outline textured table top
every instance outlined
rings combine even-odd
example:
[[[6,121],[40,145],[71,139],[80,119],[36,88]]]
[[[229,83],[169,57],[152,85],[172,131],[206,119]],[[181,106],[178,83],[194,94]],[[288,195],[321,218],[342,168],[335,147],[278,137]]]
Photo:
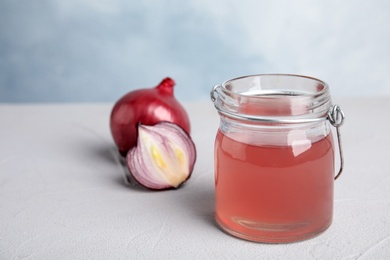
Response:
[[[249,242],[229,236],[217,228],[214,219],[214,200],[213,145],[219,119],[210,101],[184,104],[191,118],[192,134],[198,153],[197,162],[191,179],[180,189],[153,193],[136,185],[126,185],[124,179],[126,171],[119,158],[112,140],[108,125],[112,104],[0,104],[0,259],[215,259],[390,259],[390,159],[389,154],[390,98],[344,98],[335,100],[345,112],[346,120],[341,130],[345,156],[345,171],[335,184],[335,207],[333,224],[327,231],[312,239],[297,243],[269,245]]]

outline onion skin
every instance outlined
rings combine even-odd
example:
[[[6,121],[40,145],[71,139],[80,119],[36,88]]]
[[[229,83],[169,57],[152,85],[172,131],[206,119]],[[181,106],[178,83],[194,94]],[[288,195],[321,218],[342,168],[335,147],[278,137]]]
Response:
[[[171,122],[178,125],[190,135],[190,120],[183,106],[175,99],[173,89],[175,83],[173,79],[169,78],[165,78],[159,85],[154,88],[139,89],[126,94],[116,102],[112,110],[110,118],[110,126],[112,135],[119,152],[122,156],[126,156],[127,152],[136,145],[137,138],[138,134],[136,126],[140,123],[144,125],[154,125],[162,121]]]

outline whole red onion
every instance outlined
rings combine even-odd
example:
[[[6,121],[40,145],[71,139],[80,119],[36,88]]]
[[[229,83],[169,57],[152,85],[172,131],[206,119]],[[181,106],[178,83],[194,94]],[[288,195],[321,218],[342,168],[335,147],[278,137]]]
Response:
[[[125,156],[129,150],[136,145],[137,135],[137,127],[138,123],[145,125],[153,125],[163,121],[171,122],[180,125],[189,135],[190,131],[190,122],[187,113],[180,103],[174,98],[173,88],[175,84],[174,80],[170,78],[165,78],[159,85],[154,88],[140,89],[127,93],[116,102],[111,112],[110,123],[111,133],[121,155]]]

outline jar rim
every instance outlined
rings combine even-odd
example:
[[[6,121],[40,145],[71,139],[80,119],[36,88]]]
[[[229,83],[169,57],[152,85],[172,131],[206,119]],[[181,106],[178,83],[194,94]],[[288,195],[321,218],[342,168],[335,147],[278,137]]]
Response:
[[[254,121],[289,123],[310,122],[322,120],[326,119],[328,111],[332,104],[328,84],[322,80],[312,77],[294,74],[276,74],[256,74],[238,77],[227,80],[220,85],[216,85],[211,92],[211,98],[216,108],[220,114],[233,118]]]
[[[254,74],[236,77],[225,81],[221,84],[221,87],[223,87],[223,90],[232,94],[239,95],[247,96],[248,95],[241,94],[230,90],[225,87],[231,82],[239,80],[257,77],[284,77],[297,78],[309,80],[317,82],[321,84],[322,84],[323,88],[319,91],[316,92],[311,95],[307,93],[305,94],[310,96],[317,96],[329,91],[329,85],[324,81],[314,77],[296,74],[272,73],[266,73],[262,74]],[[264,92],[265,95],[260,97],[264,97],[267,98],[267,94],[268,95],[273,93],[270,93]],[[289,93],[284,92],[280,92],[280,94],[292,94],[291,92]],[[305,95],[302,93],[300,94]]]

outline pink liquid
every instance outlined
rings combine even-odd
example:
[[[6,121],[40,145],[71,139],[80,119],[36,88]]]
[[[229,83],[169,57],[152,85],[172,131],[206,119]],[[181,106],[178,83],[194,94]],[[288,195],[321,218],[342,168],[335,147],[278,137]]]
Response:
[[[215,144],[216,220],[221,227],[229,233],[242,238],[254,241],[270,243],[291,242],[305,239],[314,236],[328,228],[332,221],[333,207],[334,161],[333,141],[331,133],[325,138],[311,144],[310,148],[294,154],[293,146],[257,146],[236,141],[218,131]]]

